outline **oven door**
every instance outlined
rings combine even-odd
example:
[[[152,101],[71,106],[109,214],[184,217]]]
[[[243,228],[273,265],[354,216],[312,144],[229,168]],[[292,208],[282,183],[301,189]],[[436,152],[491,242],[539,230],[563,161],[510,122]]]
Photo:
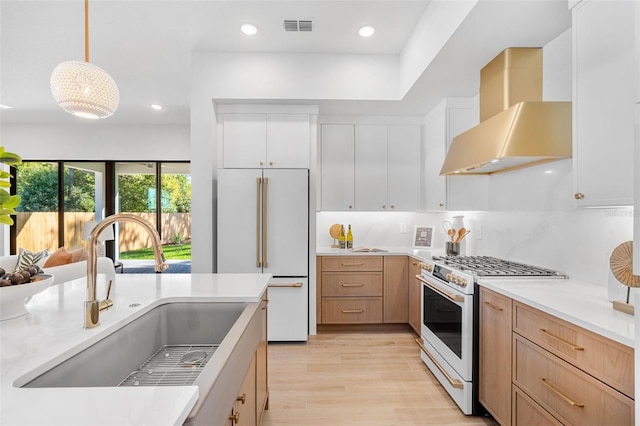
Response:
[[[473,295],[463,294],[430,276],[417,277],[423,282],[422,289],[421,335],[458,374],[466,382],[472,382],[473,320]]]

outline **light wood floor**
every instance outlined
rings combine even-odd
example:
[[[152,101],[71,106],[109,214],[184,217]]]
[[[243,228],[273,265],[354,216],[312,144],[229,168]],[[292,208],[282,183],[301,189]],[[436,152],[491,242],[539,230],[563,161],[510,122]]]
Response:
[[[467,417],[462,413],[420,359],[414,335],[409,332],[383,332],[367,333],[320,334],[310,337],[308,343],[269,343],[269,409],[264,414],[262,426],[358,425],[367,426],[418,425],[496,425],[491,419],[480,417]]]

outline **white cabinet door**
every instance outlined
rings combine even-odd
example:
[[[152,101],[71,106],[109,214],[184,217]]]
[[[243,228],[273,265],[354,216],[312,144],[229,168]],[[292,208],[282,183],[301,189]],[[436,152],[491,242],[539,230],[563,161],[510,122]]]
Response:
[[[259,168],[264,167],[266,156],[266,114],[224,114],[223,123],[223,168]]]
[[[270,168],[296,168],[309,169],[310,124],[308,115],[298,115],[288,114],[284,115],[270,114],[267,116],[266,157],[266,165]]]
[[[573,115],[573,159],[575,196],[579,206],[604,206],[631,205],[633,201],[634,108],[635,98],[634,89],[637,76],[634,71],[634,52],[635,32],[634,1],[599,1],[581,1],[573,10],[574,78]]]
[[[425,189],[424,191],[425,207],[427,211],[441,211],[446,210],[447,206],[446,177],[440,176],[440,172],[446,153],[447,144],[446,141],[446,102],[444,101],[427,114],[425,121]]]
[[[306,341],[308,333],[308,279],[306,278],[274,278],[269,282],[268,293],[269,302],[268,313],[268,341]]]
[[[324,124],[321,129],[321,209],[325,211],[349,211],[354,209],[355,200],[354,193],[354,125],[342,125]]]
[[[263,202],[263,231],[265,264],[263,269],[263,273],[270,273],[276,276],[308,276],[308,257],[309,237],[308,216],[309,198],[308,194],[309,182],[309,170],[286,170],[270,169],[263,172],[264,180],[263,189],[264,193]]]
[[[387,131],[387,197],[388,209],[399,211],[418,211],[420,206],[421,170],[421,153],[420,126],[388,126]]]
[[[262,269],[259,263],[261,255],[260,248],[257,244],[261,231],[261,226],[257,219],[260,213],[261,204],[260,191],[257,181],[262,175],[262,169],[218,169],[218,209],[217,226],[218,232],[217,245],[218,273],[243,273],[248,272],[261,273]]]
[[[355,130],[355,205],[357,210],[363,211],[378,211],[387,210],[387,126],[369,125],[356,125]]]

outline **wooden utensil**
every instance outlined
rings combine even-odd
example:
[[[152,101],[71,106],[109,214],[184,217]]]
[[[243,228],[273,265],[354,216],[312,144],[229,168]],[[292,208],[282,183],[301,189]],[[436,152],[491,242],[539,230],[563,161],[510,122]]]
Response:
[[[449,229],[447,232],[451,240],[451,242],[454,242],[455,237],[456,233],[455,229]]]
[[[456,243],[460,243],[462,240],[470,231],[463,227],[458,230],[457,235],[454,242]]]

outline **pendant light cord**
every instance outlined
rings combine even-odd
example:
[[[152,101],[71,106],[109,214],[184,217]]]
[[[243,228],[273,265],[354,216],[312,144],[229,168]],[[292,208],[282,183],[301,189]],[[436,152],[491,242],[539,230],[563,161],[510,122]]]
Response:
[[[84,0],[85,8],[85,62],[89,62],[89,27],[88,14],[89,10],[88,0]]]

